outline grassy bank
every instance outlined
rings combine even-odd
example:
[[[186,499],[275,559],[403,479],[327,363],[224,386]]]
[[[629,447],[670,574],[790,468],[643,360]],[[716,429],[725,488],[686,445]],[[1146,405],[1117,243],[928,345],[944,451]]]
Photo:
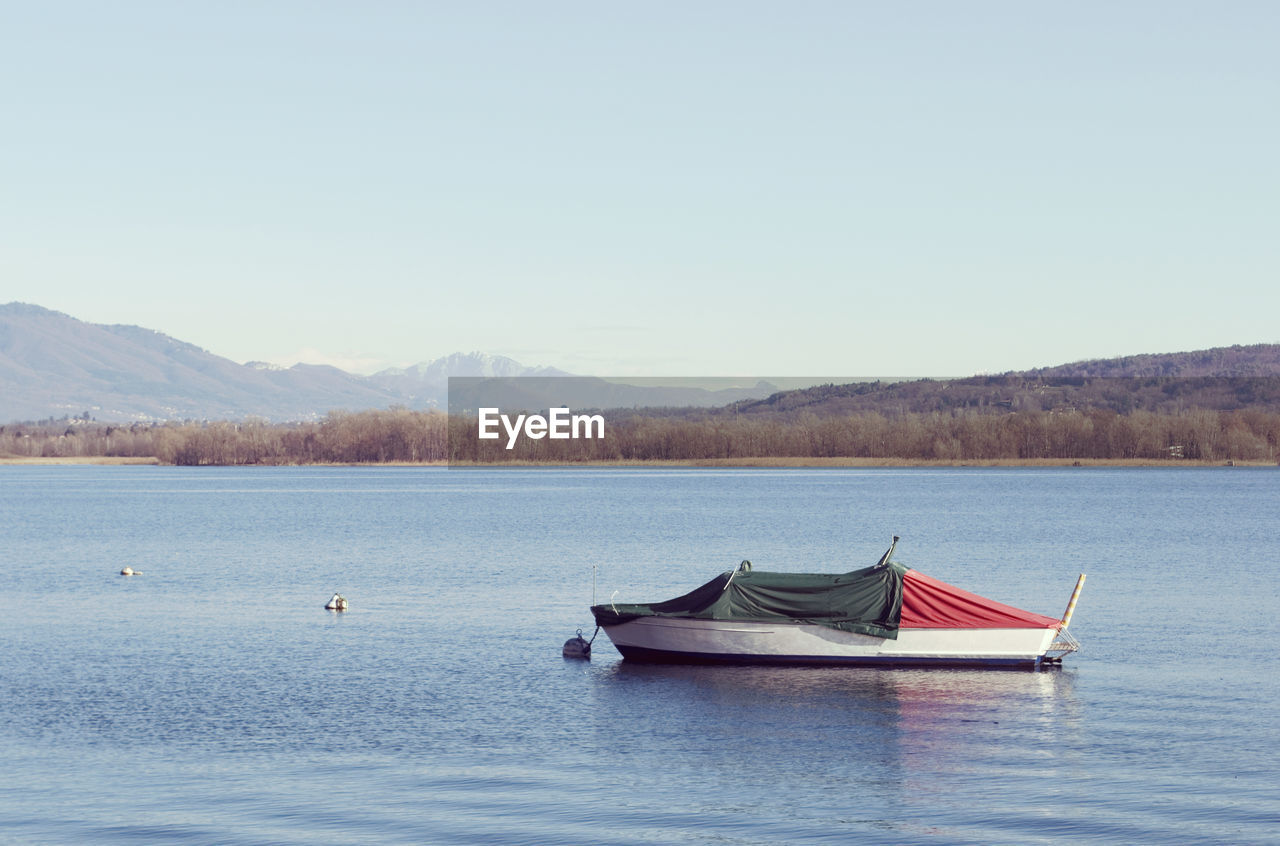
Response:
[[[685,460],[607,460],[566,463],[519,461],[495,463],[457,462],[448,466],[463,467],[531,467],[552,466],[575,467],[662,467],[717,468],[896,468],[929,467],[1152,467],[1177,468],[1230,467],[1272,467],[1278,465],[1269,461],[1236,461],[1232,463],[1218,461],[1156,459],[1015,459],[961,460],[835,457],[826,458],[810,457],[744,457],[740,458]]]
[[[63,457],[44,457],[0,456],[0,465],[157,465],[161,463],[156,457],[138,457],[134,456],[126,457],[101,456]]]
[[[317,462],[295,465],[237,465],[242,466],[408,467],[446,467],[469,468],[504,467],[524,468],[557,467],[682,468],[912,468],[945,467],[1149,467],[1176,468],[1237,467],[1272,467],[1277,465],[1268,461],[1237,461],[1233,462],[1165,459],[998,459],[955,461],[951,460],[836,457],[829,458],[757,457],[743,458],[688,460],[600,460],[567,463],[520,461],[494,463],[458,462],[451,464],[444,462]],[[90,466],[161,465],[159,459],[151,457],[0,457],[0,466]]]

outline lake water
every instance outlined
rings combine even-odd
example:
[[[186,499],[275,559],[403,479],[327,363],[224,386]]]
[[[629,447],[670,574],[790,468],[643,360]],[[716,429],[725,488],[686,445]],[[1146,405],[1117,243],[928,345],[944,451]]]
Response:
[[[1276,660],[1280,594],[1280,469],[649,470],[341,468],[0,467],[0,549],[5,605],[0,621],[0,843],[438,843],[442,844],[1280,842],[1280,677]],[[1058,671],[972,671],[648,666],[623,662],[602,633],[590,663],[562,659],[560,645],[580,627],[590,636],[593,565],[598,600],[649,601],[679,594],[748,558],[758,569],[840,571],[873,564],[899,533],[898,560],[948,582],[1036,612],[1060,616],[1079,572],[1089,576],[1071,628],[1084,647]],[[335,590],[352,602],[344,615],[321,609]]]

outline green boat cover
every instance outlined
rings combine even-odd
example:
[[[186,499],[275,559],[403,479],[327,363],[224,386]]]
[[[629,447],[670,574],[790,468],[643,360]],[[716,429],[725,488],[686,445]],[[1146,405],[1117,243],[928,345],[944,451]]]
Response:
[[[749,562],[744,562],[737,570],[725,572],[683,596],[657,603],[596,605],[591,608],[598,626],[613,626],[643,617],[650,617],[802,624],[815,624],[847,632],[896,639],[901,615],[905,567],[889,560],[868,568],[841,574],[794,574],[751,570]]]

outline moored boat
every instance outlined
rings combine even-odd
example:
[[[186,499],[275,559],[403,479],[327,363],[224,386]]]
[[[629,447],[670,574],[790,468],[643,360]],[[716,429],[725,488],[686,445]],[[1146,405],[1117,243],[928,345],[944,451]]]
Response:
[[[593,605],[591,609],[596,621],[626,660],[701,663],[845,664],[853,665],[1034,667],[1056,662],[1079,646],[1066,629],[1085,576],[1081,575],[1063,618],[1057,619],[1012,607],[960,589],[891,560],[898,538],[875,566],[842,574],[801,574],[755,571],[747,561],[680,597],[655,603]]]

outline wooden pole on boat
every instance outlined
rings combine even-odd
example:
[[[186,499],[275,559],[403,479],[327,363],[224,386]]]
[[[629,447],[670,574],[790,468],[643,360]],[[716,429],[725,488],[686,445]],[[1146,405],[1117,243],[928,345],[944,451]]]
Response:
[[[1068,626],[1076,605],[1081,590],[1086,578],[1086,574],[1080,574],[1061,622],[1062,627]]]

